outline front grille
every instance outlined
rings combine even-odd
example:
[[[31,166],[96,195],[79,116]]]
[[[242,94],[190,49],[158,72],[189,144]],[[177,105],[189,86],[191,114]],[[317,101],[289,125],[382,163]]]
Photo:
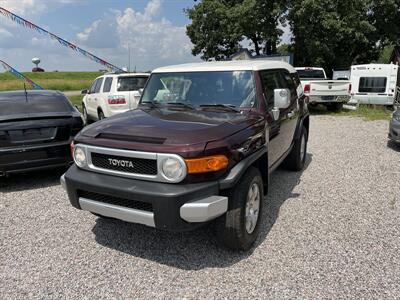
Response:
[[[157,160],[149,159],[136,158],[117,156],[112,156],[112,155],[96,153],[92,152],[91,155],[92,163],[95,167],[127,173],[139,174],[148,175],[157,175]]]
[[[79,190],[78,191],[78,197],[80,197],[99,202],[104,203],[115,205],[123,207],[135,209],[149,212],[153,212],[153,209],[152,204],[144,202],[117,197],[105,195],[87,191]]]

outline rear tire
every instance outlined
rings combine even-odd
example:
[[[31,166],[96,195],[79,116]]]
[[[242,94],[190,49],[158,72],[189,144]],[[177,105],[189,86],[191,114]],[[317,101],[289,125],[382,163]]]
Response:
[[[101,120],[105,118],[103,111],[100,109],[98,112],[98,120]]]
[[[300,137],[294,141],[294,145],[291,151],[284,161],[283,166],[287,169],[293,171],[301,171],[304,167],[306,158],[307,148],[308,134],[307,130],[305,126],[302,126],[301,130]]]
[[[259,230],[259,225],[262,213],[263,195],[263,181],[260,171],[254,167],[250,167],[242,177],[235,187],[228,191],[229,201],[227,213],[218,219],[216,225],[216,233],[218,241],[228,248],[235,250],[249,250],[258,236]]]
[[[332,112],[338,112],[342,110],[343,108],[343,103],[332,103],[327,106],[327,109]]]

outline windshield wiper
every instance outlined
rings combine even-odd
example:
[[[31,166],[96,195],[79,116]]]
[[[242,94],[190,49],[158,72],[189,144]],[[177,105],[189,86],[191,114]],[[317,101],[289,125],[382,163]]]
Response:
[[[175,105],[180,106],[191,109],[192,110],[193,110],[196,108],[192,105],[187,103],[181,102],[167,102],[167,105]]]
[[[226,108],[230,110],[238,113],[242,112],[233,105],[225,104],[202,104],[204,105],[200,105],[200,107],[205,107],[203,108],[211,107],[215,107]]]

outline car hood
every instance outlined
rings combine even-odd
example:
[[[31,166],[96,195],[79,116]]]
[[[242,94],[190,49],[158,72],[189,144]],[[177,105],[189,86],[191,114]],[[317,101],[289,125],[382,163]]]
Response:
[[[186,144],[184,145],[203,143],[220,139],[229,136],[250,126],[261,119],[260,115],[248,112],[242,113],[218,111],[186,110],[177,110],[158,108],[156,109],[138,109],[131,111],[103,120],[85,128],[81,133],[81,137],[100,138],[119,139],[130,140],[138,142],[164,144]]]

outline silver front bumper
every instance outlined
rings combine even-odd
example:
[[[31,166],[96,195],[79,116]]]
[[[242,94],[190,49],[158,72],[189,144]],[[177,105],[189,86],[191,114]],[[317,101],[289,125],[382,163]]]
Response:
[[[205,222],[216,218],[222,215],[227,211],[228,205],[228,198],[221,196],[211,196],[206,198],[192,202],[187,203],[180,207],[180,214],[181,218],[188,222],[194,222],[192,223],[201,222]]]
[[[80,209],[104,216],[119,219],[128,222],[141,224],[153,227],[155,227],[154,217],[154,213],[105,203],[100,202],[84,198],[79,198]],[[184,220],[190,223],[206,222],[216,218],[222,215],[227,211],[228,205],[228,198],[220,196],[212,196],[199,200],[184,204],[180,209],[180,217]]]

